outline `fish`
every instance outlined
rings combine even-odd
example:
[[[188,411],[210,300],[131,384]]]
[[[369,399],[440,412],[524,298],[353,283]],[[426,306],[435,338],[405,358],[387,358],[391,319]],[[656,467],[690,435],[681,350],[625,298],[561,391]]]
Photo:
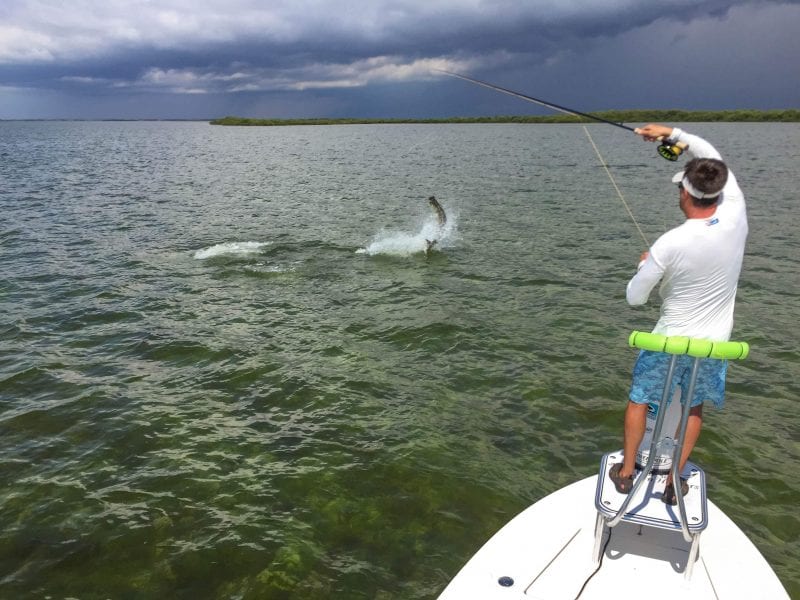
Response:
[[[447,221],[446,213],[440,204],[434,196],[430,196],[428,200],[429,204],[433,207],[436,212],[438,221],[439,227],[444,227]]]
[[[433,195],[428,198],[428,201],[436,213],[440,234],[447,221],[447,217],[445,211],[436,198]],[[438,243],[437,239],[430,240],[426,239],[427,246],[425,251],[427,255],[434,247]]]

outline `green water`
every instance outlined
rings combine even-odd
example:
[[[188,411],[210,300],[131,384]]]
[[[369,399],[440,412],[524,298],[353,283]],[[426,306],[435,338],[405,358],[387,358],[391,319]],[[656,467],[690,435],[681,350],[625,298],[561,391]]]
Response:
[[[621,422],[634,354],[626,345],[628,331],[653,327],[658,307],[629,308],[623,292],[644,246],[579,125],[385,125],[223,129],[200,123],[0,123],[0,128],[0,470],[0,598],[434,598],[482,543],[511,517],[541,497],[596,470],[602,453],[620,446]],[[694,459],[707,470],[710,497],[752,538],[793,596],[800,595],[798,378],[800,363],[795,331],[800,282],[796,179],[800,126],[783,124],[695,124],[686,127],[712,140],[729,159],[748,197],[751,233],[740,286],[734,337],[752,343],[751,358],[730,368],[726,410],[710,411]],[[677,168],[622,131],[600,125],[589,128],[649,241],[681,220],[671,176]],[[421,252],[436,226],[426,198],[435,193],[449,214],[448,226],[431,254]]]

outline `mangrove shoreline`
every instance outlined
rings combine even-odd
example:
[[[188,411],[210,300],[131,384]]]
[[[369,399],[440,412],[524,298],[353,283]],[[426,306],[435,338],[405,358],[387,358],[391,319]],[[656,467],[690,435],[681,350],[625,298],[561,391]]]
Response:
[[[340,118],[269,119],[229,116],[209,121],[212,125],[235,126],[271,126],[316,125],[382,124],[450,124],[493,123],[521,123],[540,124],[563,123],[593,123],[591,119],[569,115],[557,115],[537,116],[524,115],[414,119],[374,119]],[[733,110],[711,111],[663,110],[625,110],[588,113],[605,120],[618,123],[677,122],[800,122],[800,109],[778,109],[776,110]]]

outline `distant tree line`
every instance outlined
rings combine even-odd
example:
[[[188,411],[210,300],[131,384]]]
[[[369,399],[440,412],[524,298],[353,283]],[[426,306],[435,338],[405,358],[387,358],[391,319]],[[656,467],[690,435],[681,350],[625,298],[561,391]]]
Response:
[[[210,121],[211,125],[246,126],[330,125],[353,124],[399,124],[466,123],[592,123],[591,119],[563,114],[544,116],[511,116],[459,117],[424,119],[360,119],[354,118],[262,119],[228,116]],[[730,110],[708,111],[666,110],[619,110],[589,113],[606,120],[620,123],[671,122],[800,122],[800,109],[785,109],[783,110]]]

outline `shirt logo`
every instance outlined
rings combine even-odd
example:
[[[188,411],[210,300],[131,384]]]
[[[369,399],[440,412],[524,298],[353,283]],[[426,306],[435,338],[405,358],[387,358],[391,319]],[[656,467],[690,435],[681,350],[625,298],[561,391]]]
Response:
[[[716,218],[716,217],[706,221],[706,226],[712,226],[719,223],[719,218]]]

